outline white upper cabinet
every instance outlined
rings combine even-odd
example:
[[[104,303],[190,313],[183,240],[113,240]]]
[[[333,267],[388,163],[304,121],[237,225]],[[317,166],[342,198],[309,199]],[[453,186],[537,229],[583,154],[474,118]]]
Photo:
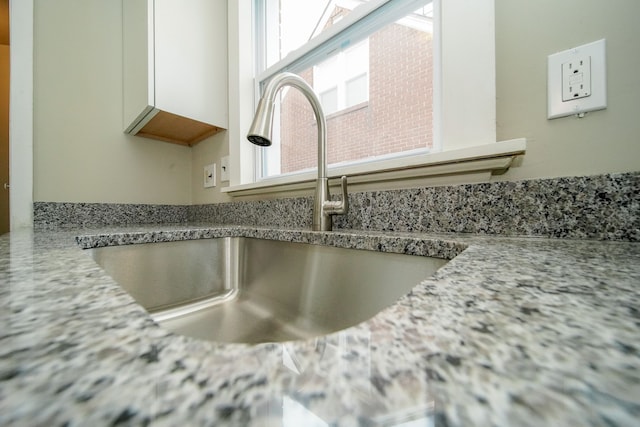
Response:
[[[124,82],[124,126],[127,133],[185,145],[192,145],[219,131],[228,127],[227,29],[227,6],[225,0],[123,0]]]

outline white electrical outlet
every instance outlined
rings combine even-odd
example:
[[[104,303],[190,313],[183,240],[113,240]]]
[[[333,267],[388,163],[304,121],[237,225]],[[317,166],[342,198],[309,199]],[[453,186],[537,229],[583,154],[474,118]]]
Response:
[[[603,109],[607,107],[606,87],[606,52],[605,39],[553,54],[548,57],[548,74],[547,78],[548,96],[548,118],[551,119],[573,115],[583,116],[585,112]]]
[[[211,164],[204,166],[204,186],[205,188],[214,187],[216,186],[216,164],[214,163],[215,164]]]
[[[591,56],[581,56],[562,64],[562,98],[563,102],[586,97],[591,95]]]
[[[229,181],[229,157],[225,156],[221,158],[221,179],[220,177],[221,182],[225,182]]]

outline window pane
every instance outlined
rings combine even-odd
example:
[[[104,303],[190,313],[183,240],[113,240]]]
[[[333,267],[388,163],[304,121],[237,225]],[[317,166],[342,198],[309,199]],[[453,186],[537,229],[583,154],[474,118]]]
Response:
[[[360,42],[353,47],[346,50],[343,55],[344,59],[344,71],[347,77],[349,78],[360,75],[367,72],[369,67],[369,48],[368,39],[363,40],[365,41]]]
[[[316,37],[329,27],[338,22],[355,9],[369,0],[280,0],[276,2],[272,0],[267,0],[267,6],[275,10],[268,14],[266,20],[266,33],[280,42],[272,45],[274,51],[266,53],[266,68],[283,58],[289,53]]]
[[[362,75],[354,78],[346,82],[345,88],[346,102],[346,108],[359,104],[368,100],[367,73]]]
[[[337,86],[333,88],[328,90],[320,94],[320,99],[325,115],[332,114],[338,110],[338,93]]]
[[[369,52],[368,39],[355,44],[355,46],[338,53],[316,65],[313,71],[313,89],[319,94],[326,116],[335,112],[368,100],[368,94],[367,79],[369,67]],[[324,97],[328,97],[325,103]]]
[[[318,64],[314,68],[313,88],[317,93],[321,93],[332,88],[337,87],[336,81],[341,73],[340,61],[339,55],[334,55],[334,56]]]
[[[432,132],[432,84],[433,68],[432,33],[432,8],[427,6],[375,31],[366,39],[305,70],[297,73],[311,85],[319,95],[327,116],[328,160],[330,164],[359,161],[420,149],[430,149],[433,143]],[[317,167],[317,127],[310,104],[296,89],[286,90],[279,107],[280,115],[274,122],[282,139],[274,144],[280,144],[281,156],[280,167],[272,166],[263,171],[263,177],[311,169]],[[328,2],[335,5],[342,2]]]

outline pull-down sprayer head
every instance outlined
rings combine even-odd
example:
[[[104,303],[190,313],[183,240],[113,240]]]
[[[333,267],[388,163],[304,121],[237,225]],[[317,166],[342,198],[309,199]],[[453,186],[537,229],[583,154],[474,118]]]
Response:
[[[260,99],[253,121],[248,133],[247,138],[253,144],[266,147],[272,145],[272,132],[273,114],[275,98],[275,92],[269,100],[268,100],[266,95]]]
[[[272,142],[272,127],[274,112],[274,105],[276,101],[276,96],[280,89],[285,86],[289,86],[297,88],[309,101],[313,109],[318,125],[319,148],[325,151],[326,143],[325,132],[326,134],[326,126],[325,119],[319,99],[311,87],[300,77],[292,73],[285,72],[277,75],[271,79],[265,88],[264,93],[258,104],[253,121],[247,135],[247,139],[254,144],[260,146],[270,146]]]

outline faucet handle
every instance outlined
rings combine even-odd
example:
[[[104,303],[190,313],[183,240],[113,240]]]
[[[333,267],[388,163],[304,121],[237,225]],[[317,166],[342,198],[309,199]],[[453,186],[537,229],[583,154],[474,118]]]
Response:
[[[341,180],[342,200],[340,212],[337,213],[340,214],[345,214],[348,212],[349,204],[348,200],[347,183],[347,177],[342,175]]]
[[[347,183],[347,179],[346,175],[341,177],[341,181],[342,201],[324,201],[324,212],[328,215],[340,215],[348,213],[349,204],[348,200]]]

